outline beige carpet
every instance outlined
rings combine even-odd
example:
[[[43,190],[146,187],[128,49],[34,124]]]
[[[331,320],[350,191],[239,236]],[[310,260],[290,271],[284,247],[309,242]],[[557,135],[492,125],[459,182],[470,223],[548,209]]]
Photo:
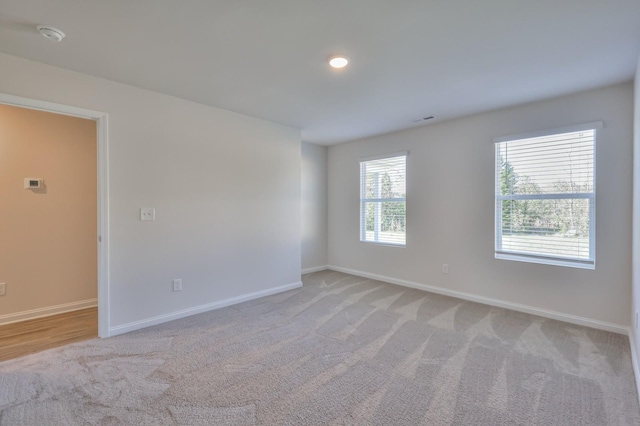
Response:
[[[321,425],[450,425],[640,425],[640,416],[627,337],[337,273],[326,271],[304,276],[304,288],[108,339],[87,341],[0,364],[0,425]]]

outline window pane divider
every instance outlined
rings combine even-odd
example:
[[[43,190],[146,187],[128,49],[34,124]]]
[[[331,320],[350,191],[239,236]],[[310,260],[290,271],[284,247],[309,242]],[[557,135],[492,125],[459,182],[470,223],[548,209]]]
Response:
[[[363,202],[401,202],[405,201],[405,198],[364,198],[360,200]]]
[[[531,200],[554,199],[590,199],[594,198],[594,193],[554,193],[552,194],[524,194],[502,195],[498,195],[496,196],[498,200]]]

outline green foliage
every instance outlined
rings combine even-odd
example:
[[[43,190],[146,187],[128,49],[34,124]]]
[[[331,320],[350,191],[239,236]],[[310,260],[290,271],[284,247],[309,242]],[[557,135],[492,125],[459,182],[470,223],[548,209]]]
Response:
[[[500,160],[501,180],[501,195],[505,195],[512,194],[517,186],[518,182],[518,175],[514,171],[513,166],[508,162],[506,162],[501,156]]]
[[[392,201],[379,203],[379,208],[381,209],[380,220],[381,220],[380,227],[381,232],[406,232],[406,202]],[[377,173],[372,173],[367,175],[366,190],[366,198],[401,198],[405,195],[394,192],[393,187],[393,182],[388,172],[383,172],[381,176]],[[375,208],[377,203],[370,202],[365,205],[366,231],[372,231],[375,229]],[[379,195],[376,194],[376,189],[379,189]],[[377,182],[381,186],[376,188]]]
[[[514,234],[518,233],[531,234],[557,234],[569,236],[584,237],[589,235],[589,199],[542,199],[538,200],[502,200],[502,228],[504,234]],[[500,158],[500,185],[501,195],[532,194],[543,194],[541,188],[528,176],[518,174],[510,163]],[[559,181],[552,184],[553,192],[560,193],[568,193],[591,192],[592,188],[588,185],[580,185],[573,182]]]
[[[500,174],[501,172],[500,181],[501,189],[500,191],[501,195],[508,195],[514,193],[514,190],[518,182],[518,177],[514,171],[513,166],[500,157]],[[513,232],[513,226],[511,218],[515,213],[513,201],[505,201],[502,202],[502,222],[503,232]]]

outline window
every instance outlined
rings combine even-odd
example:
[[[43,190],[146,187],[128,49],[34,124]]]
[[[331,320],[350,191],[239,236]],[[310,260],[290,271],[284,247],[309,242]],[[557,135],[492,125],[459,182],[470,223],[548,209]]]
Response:
[[[495,221],[496,225],[495,258],[595,269],[595,150],[596,131],[603,123],[590,124],[530,135],[497,139],[495,145]]]
[[[406,242],[406,160],[407,152],[390,155],[382,158],[365,159],[360,161],[360,241],[405,246]]]

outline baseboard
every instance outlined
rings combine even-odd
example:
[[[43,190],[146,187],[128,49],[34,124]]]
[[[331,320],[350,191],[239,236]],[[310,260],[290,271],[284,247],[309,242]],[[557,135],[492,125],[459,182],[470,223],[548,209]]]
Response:
[[[535,315],[556,320],[626,335],[628,334],[628,328],[622,325],[604,322],[574,315],[553,311],[506,301],[448,289],[420,283],[378,275],[356,270],[329,265],[327,269],[381,281],[443,295],[470,301],[498,307]]]
[[[10,314],[0,315],[0,325],[10,324],[11,323],[40,318],[63,313],[89,308],[96,307],[98,302],[97,298],[67,303],[58,305],[14,313]]]
[[[634,333],[632,328],[628,328],[628,333],[631,350],[632,365],[633,367],[635,379],[636,387],[638,398],[640,404],[640,366],[638,358],[638,354],[636,348],[636,342]]]
[[[210,311],[271,295],[302,287],[302,281],[296,282],[263,290],[256,292],[234,297],[220,301],[197,306],[170,313],[109,328],[109,336],[113,336],[133,331],[155,325]]]
[[[323,271],[328,269],[330,268],[326,265],[323,266],[319,266],[305,269],[304,268],[301,272],[302,275],[308,274],[316,272]]]

